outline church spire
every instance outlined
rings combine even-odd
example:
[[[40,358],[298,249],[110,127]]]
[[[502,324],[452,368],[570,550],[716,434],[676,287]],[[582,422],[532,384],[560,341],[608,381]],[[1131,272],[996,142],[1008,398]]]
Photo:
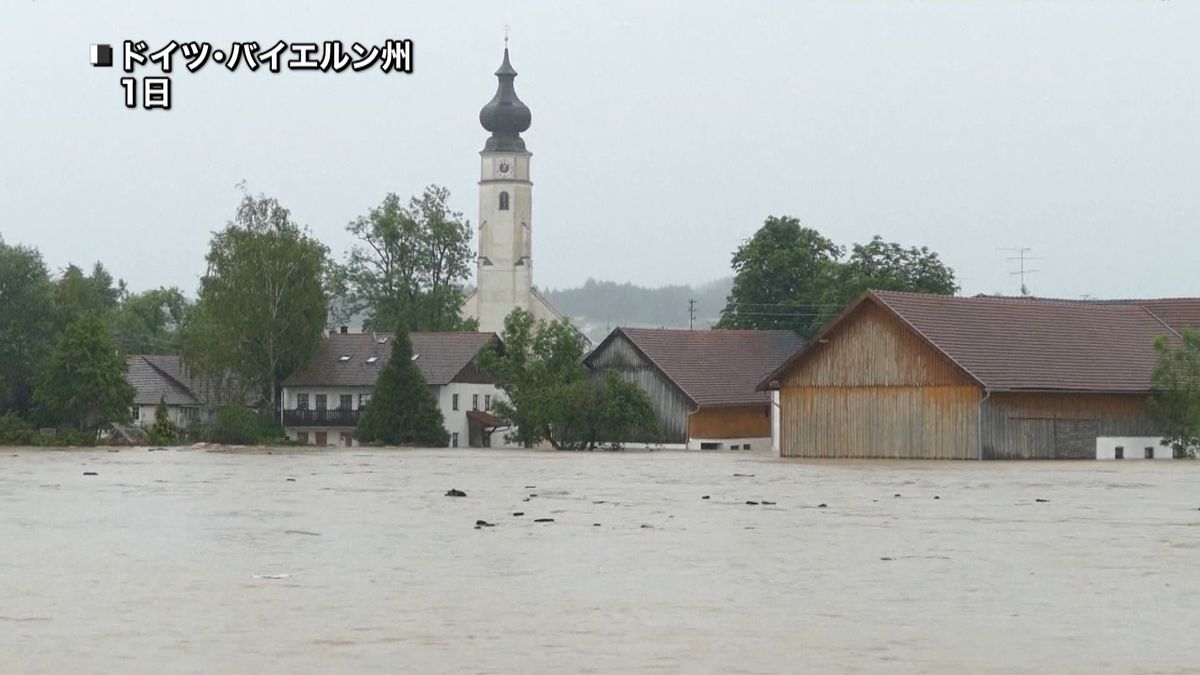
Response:
[[[506,34],[506,45],[501,66],[495,73],[498,80],[498,87],[493,99],[480,110],[479,118],[483,128],[493,133],[485,145],[484,151],[526,151],[524,140],[518,135],[529,128],[531,121],[531,114],[529,109],[516,95],[513,83],[517,73],[510,63]]]

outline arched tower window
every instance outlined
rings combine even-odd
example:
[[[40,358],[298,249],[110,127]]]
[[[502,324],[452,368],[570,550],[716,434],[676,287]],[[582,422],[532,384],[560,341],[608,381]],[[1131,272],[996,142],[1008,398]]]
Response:
[[[505,191],[499,192],[499,210],[509,210],[509,202],[510,200],[509,193]]]

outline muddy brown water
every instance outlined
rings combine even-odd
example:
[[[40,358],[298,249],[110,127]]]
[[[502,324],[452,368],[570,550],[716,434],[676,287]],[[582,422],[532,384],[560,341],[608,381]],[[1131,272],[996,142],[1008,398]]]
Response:
[[[0,673],[659,672],[1173,672],[1200,669],[1200,465],[1191,462],[1065,463],[797,463],[750,453],[552,453],[494,450],[358,450],[237,454],[188,450],[56,451],[2,448],[0,452]],[[453,487],[467,497],[444,496]]]

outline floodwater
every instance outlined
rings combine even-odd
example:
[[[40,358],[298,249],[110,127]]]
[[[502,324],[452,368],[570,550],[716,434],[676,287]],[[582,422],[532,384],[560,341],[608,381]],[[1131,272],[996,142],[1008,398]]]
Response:
[[[793,462],[751,453],[559,453],[493,450],[355,450],[235,454],[188,450],[55,451],[0,448],[0,673],[664,672],[1174,672],[1200,669],[1200,465],[1192,462],[958,463]],[[465,499],[443,496],[452,487],[467,492]]]

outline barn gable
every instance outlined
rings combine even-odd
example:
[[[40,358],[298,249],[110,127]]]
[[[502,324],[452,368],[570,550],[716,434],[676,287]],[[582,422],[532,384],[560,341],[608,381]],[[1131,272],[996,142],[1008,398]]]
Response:
[[[978,384],[972,377],[892,312],[869,296],[841,316],[790,361],[771,375],[785,386],[957,386]]]

